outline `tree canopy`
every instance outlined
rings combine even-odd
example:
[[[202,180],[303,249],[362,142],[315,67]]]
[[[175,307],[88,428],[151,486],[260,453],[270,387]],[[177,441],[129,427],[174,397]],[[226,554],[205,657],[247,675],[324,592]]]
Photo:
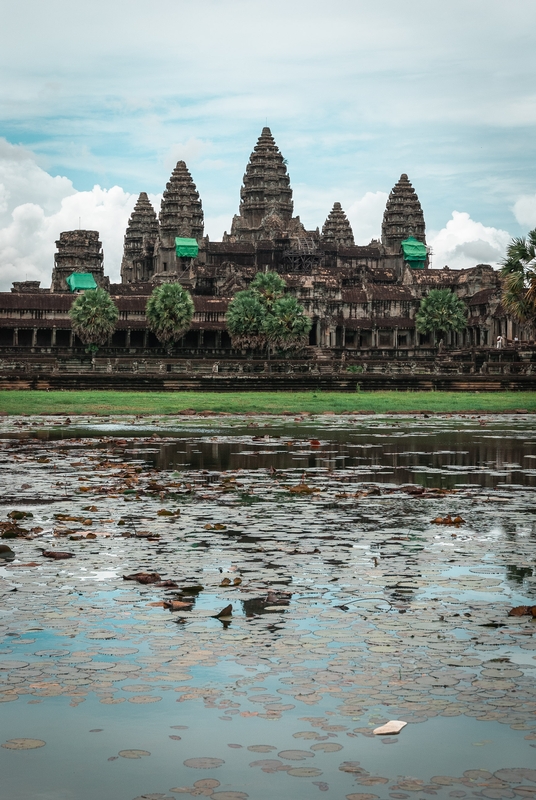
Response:
[[[119,314],[118,309],[108,293],[102,287],[94,290],[88,290],[78,296],[72,305],[69,311],[73,331],[87,347],[88,352],[97,352],[99,346],[105,344],[114,331]]]
[[[462,331],[467,325],[467,310],[465,304],[452,292],[448,289],[432,289],[425,298],[421,301],[420,306],[415,318],[417,331],[421,333],[427,333],[431,332],[445,334],[450,331]]]
[[[230,304],[227,313],[227,325],[234,347],[248,349],[260,349],[267,347],[269,353],[271,349],[288,350],[301,348],[306,344],[311,322],[309,318],[305,316],[303,308],[292,295],[286,295],[286,283],[276,272],[257,273],[249,289],[237,293]]]
[[[528,233],[527,238],[519,237],[513,238],[507,248],[506,256],[501,265],[501,274],[503,290],[502,295],[502,302],[506,310],[520,322],[534,321],[536,314],[536,228]]]
[[[190,294],[178,283],[164,283],[154,289],[147,302],[146,309],[147,326],[153,331],[159,340],[166,346],[171,347],[190,327],[194,312],[194,304]]]

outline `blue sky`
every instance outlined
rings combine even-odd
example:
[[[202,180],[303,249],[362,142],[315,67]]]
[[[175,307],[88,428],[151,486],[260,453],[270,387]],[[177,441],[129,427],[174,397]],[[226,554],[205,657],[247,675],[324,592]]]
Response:
[[[0,286],[5,289],[16,274],[49,280],[55,240],[63,229],[81,226],[101,231],[107,270],[117,279],[124,227],[138,191],[148,191],[157,203],[176,159],[184,157],[201,193],[209,236],[218,240],[238,209],[240,184],[247,160],[262,127],[268,123],[288,163],[296,209],[307,227],[321,226],[336,199],[346,208],[360,244],[379,234],[386,196],[402,172],[407,172],[422,202],[436,266],[464,267],[481,260],[496,264],[510,236],[522,234],[536,225],[536,3],[532,0],[340,0],[332,4],[310,0],[195,0],[154,0],[150,3],[133,0],[20,0],[15,4],[3,0],[0,53]]]

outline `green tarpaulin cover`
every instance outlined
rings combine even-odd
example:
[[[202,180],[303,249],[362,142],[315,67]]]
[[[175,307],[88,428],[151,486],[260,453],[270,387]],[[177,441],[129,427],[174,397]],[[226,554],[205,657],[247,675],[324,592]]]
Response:
[[[405,240],[401,242],[405,262],[408,262],[411,268],[423,268],[427,257],[427,249],[425,245],[414,237],[410,236]]]
[[[176,252],[177,257],[184,258],[196,258],[199,250],[197,240],[192,238],[181,238],[177,237],[175,240]]]
[[[93,290],[97,288],[97,284],[92,274],[90,273],[73,273],[67,277],[66,281],[69,287],[72,292],[83,290]]]

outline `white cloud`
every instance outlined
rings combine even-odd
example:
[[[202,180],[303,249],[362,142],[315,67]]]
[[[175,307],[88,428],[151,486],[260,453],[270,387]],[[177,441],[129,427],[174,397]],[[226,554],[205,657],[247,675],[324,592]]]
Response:
[[[117,186],[107,190],[95,185],[91,191],[77,192],[66,177],[52,177],[39,166],[30,152],[0,140],[0,290],[8,291],[13,280],[40,280],[45,287],[50,285],[56,241],[62,231],[75,229],[79,227],[99,231],[103,243],[106,272],[113,282],[119,280],[119,269],[121,260],[123,237],[136,197]],[[153,202],[158,202],[159,197],[154,197]]]
[[[472,267],[479,263],[487,263],[493,266],[498,264],[505,254],[506,247],[510,240],[510,234],[506,231],[492,227],[488,227],[472,219],[468,213],[454,211],[451,218],[443,229],[437,233],[431,232],[428,238],[433,251],[432,264],[434,268],[440,268],[446,265],[454,269],[460,269]]]
[[[347,215],[352,227],[356,244],[364,245],[368,244],[373,238],[378,239],[381,235],[381,225],[388,196],[385,192],[378,191],[376,192],[368,192],[361,198],[353,202],[347,210]]]
[[[536,194],[532,195],[524,195],[519,198],[514,205],[513,209],[515,217],[518,223],[530,230],[536,228]]]

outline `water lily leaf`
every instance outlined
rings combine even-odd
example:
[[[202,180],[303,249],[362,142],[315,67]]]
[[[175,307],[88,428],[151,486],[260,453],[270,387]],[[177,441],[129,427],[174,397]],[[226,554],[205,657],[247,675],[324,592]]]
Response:
[[[287,774],[294,777],[316,777],[322,774],[322,770],[316,768],[308,767],[293,767],[287,770]]]
[[[185,766],[197,769],[208,769],[215,768],[219,767],[225,763],[223,759],[207,757],[200,757],[196,758],[192,758],[188,759],[183,762]]]
[[[46,745],[45,741],[39,739],[25,738],[14,738],[16,739],[11,739],[6,742],[1,746],[6,749],[21,750],[36,749],[42,747]]]
[[[150,756],[152,754],[148,751],[136,749],[129,749],[125,750],[119,751],[118,756],[129,759],[139,759],[146,756]]]
[[[278,753],[278,757],[290,760],[303,760],[314,756],[314,753],[309,751],[299,750],[289,749],[291,750],[285,750]]]

